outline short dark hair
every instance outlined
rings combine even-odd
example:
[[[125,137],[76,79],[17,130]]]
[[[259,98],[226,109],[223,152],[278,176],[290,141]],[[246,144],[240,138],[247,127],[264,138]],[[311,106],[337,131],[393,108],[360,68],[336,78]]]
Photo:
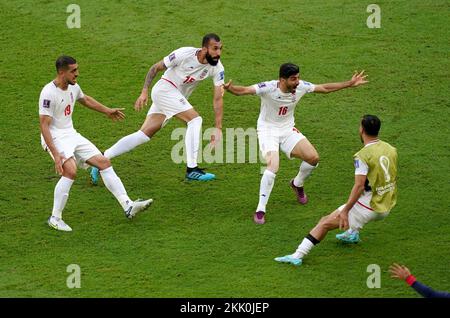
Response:
[[[219,36],[217,34],[213,33],[209,33],[204,36],[202,42],[202,47],[207,47],[211,39],[212,40],[216,40],[214,41],[219,42],[221,41]]]
[[[68,67],[68,65],[76,64],[77,63],[75,59],[73,57],[67,56],[61,56],[56,60],[55,67],[56,65],[56,69],[57,73],[60,69],[67,69]]]
[[[299,66],[296,65],[292,63],[285,63],[280,66],[279,75],[279,77],[282,78],[288,79],[290,76],[298,74],[300,72],[299,70]]]
[[[365,133],[370,136],[378,136],[379,131],[381,126],[381,122],[379,118],[377,116],[373,115],[364,115],[361,121],[361,125],[363,128]]]

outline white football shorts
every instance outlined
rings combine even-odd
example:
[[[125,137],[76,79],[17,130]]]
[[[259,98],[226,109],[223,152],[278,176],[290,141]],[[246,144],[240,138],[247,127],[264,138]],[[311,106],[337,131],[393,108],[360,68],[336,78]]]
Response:
[[[183,112],[192,108],[194,108],[185,97],[181,93],[174,84],[162,78],[155,84],[151,92],[152,104],[147,114],[147,116],[154,113],[166,115],[165,123],[172,117],[179,113]]]
[[[348,215],[349,225],[350,228],[356,230],[360,230],[368,223],[372,221],[376,221],[381,220],[385,218],[389,215],[389,212],[379,213],[372,210],[368,207],[364,205],[357,201],[354,205],[350,210]],[[339,212],[344,208],[345,204],[338,208]]]
[[[272,128],[258,128],[257,132],[258,136],[259,146],[264,158],[268,152],[273,151],[277,152],[281,149],[286,155],[290,159],[294,159],[291,156],[292,151],[297,143],[302,140],[307,138],[295,127],[291,127],[286,129]]]
[[[96,155],[101,155],[101,153],[95,145],[86,138],[78,133],[74,134],[69,134],[56,137],[53,142],[58,152],[66,158],[63,162],[64,162],[72,157],[74,158],[78,167],[86,169],[90,166],[85,162]],[[48,149],[45,143],[42,138],[42,145],[43,149],[49,153],[53,160],[54,160],[52,153]]]

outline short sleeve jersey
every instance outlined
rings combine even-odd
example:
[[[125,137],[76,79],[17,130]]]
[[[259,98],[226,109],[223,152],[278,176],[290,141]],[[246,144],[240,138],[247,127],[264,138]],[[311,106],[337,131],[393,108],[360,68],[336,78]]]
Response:
[[[217,65],[203,64],[199,62],[197,56],[201,49],[192,47],[182,47],[170,53],[168,56],[164,57],[163,61],[167,69],[163,75],[162,78],[170,81],[187,99],[191,94],[199,82],[209,77],[212,77],[215,86],[220,86],[224,84],[224,68],[220,60]]]
[[[49,128],[53,138],[66,134],[77,133],[73,126],[72,115],[74,110],[75,102],[79,99],[84,97],[82,90],[78,84],[68,86],[67,90],[63,90],[56,86],[53,81],[49,83],[42,89],[39,100],[39,115],[46,115],[52,117],[52,121]]]
[[[258,129],[271,128],[291,128],[295,126],[294,113],[295,107],[303,95],[313,92],[315,88],[314,84],[301,80],[295,91],[287,93],[282,92],[279,87],[279,80],[273,80],[253,85],[256,91],[256,95],[261,96],[261,103],[260,114],[258,120]]]

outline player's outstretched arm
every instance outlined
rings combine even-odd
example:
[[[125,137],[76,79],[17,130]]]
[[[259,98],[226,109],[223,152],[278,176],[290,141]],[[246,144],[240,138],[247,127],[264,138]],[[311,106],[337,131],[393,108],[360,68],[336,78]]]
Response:
[[[163,61],[163,60],[160,61],[151,66],[146,76],[143,88],[140,95],[137,99],[134,106],[136,111],[138,111],[142,110],[143,106],[148,104],[148,90],[153,80],[158,73],[167,69]]]
[[[229,81],[229,82],[223,85],[223,89],[230,92],[231,93],[238,96],[245,95],[255,95],[256,93],[256,91],[254,87],[252,86],[237,86],[232,84],[232,80]]]
[[[84,97],[77,100],[81,103],[81,104],[93,110],[103,113],[113,120],[122,120],[125,118],[125,114],[122,112],[125,108],[110,108],[104,105],[97,101],[93,98],[87,95],[84,95]]]
[[[436,291],[424,284],[416,280],[416,278],[412,275],[410,271],[406,266],[394,263],[388,268],[392,278],[396,278],[404,281],[425,298],[450,298],[450,293],[443,291]]]
[[[314,92],[317,93],[328,93],[351,87],[356,87],[367,83],[366,77],[369,75],[364,75],[364,71],[358,72],[356,70],[351,79],[352,80],[342,82],[334,83],[328,83],[316,85],[315,86]]]

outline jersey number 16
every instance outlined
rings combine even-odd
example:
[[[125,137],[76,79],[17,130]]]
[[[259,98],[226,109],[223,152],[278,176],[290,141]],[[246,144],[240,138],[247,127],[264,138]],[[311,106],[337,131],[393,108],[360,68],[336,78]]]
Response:
[[[195,81],[195,78],[194,78],[190,76],[186,76],[186,79],[182,82],[185,83],[191,83]]]
[[[278,108],[280,109],[279,110],[278,114],[279,116],[286,115],[287,111],[288,111],[288,107],[286,106],[282,106]]]

